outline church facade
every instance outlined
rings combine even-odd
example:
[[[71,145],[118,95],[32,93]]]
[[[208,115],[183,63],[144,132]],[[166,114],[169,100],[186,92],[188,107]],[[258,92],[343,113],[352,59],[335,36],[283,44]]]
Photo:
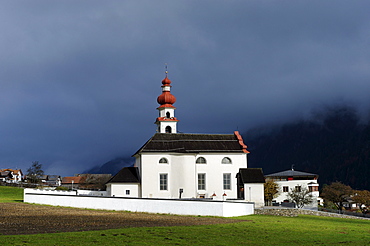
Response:
[[[190,134],[177,132],[177,121],[174,104],[177,100],[171,93],[171,82],[167,75],[162,82],[162,94],[157,98],[159,115],[156,119],[157,131],[134,155],[135,159],[134,167],[124,168],[107,183],[107,192],[112,196],[127,197],[180,199],[185,198],[210,198],[218,200],[234,199],[253,200],[257,204],[263,204],[263,185],[264,181],[262,169],[247,169],[247,160],[248,150],[240,134],[236,131],[231,134]]]

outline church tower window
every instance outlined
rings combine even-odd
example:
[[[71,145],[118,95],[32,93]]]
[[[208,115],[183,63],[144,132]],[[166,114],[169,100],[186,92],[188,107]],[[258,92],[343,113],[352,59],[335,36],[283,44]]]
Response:
[[[172,133],[172,128],[169,126],[168,125],[165,129],[165,133]]]

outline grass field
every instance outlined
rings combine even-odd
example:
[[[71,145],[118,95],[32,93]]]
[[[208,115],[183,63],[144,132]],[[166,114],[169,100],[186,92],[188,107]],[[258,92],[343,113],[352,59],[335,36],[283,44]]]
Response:
[[[23,189],[15,187],[4,186],[0,186],[0,203],[9,202],[23,202]]]
[[[1,245],[370,245],[370,220],[346,219],[310,216],[289,217],[282,217],[254,215],[235,218],[235,220],[245,220],[238,223],[195,226],[153,227],[148,227],[117,229],[95,231],[59,233],[45,234],[0,236]],[[1,201],[21,200],[21,196],[7,199],[2,198]],[[0,189],[0,197],[7,197],[3,193],[3,189]]]

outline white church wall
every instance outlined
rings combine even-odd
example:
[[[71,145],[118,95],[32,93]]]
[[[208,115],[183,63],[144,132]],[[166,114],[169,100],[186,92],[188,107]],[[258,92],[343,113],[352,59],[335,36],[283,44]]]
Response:
[[[223,194],[226,193],[226,198],[233,199],[237,198],[237,184],[236,175],[239,171],[239,168],[247,168],[246,154],[226,153],[213,154],[215,153],[191,154],[167,153],[142,153],[141,160],[141,167],[140,171],[142,180],[142,197],[151,198],[179,198],[179,190],[183,189],[182,198],[196,198],[202,195],[209,199],[214,192],[221,200]],[[160,174],[168,174],[168,190],[159,190],[160,184],[159,178]],[[198,190],[198,173],[204,173],[206,177],[206,186],[205,190]],[[230,173],[231,185],[230,189],[224,189],[223,182],[223,173]],[[207,160],[207,164],[196,164],[196,159],[203,156]],[[222,164],[222,160],[225,156],[232,160],[232,164]],[[166,158],[169,163],[159,163],[160,158]]]
[[[264,205],[264,184],[262,183],[247,183],[245,184],[244,185],[244,199],[249,202],[253,202],[255,203],[255,207],[263,207]]]
[[[66,196],[43,194],[28,193],[28,189],[24,189],[24,202],[57,206],[63,206],[80,208],[97,209],[138,212],[161,213],[184,215],[217,216],[228,217],[254,214],[254,203],[238,202],[206,201],[181,200],[159,199],[122,198],[116,197],[98,197],[76,196]]]
[[[216,193],[217,199],[222,199],[222,195],[225,193],[227,199],[233,199],[237,198],[237,182],[236,175],[239,171],[239,168],[247,168],[246,158],[246,154],[221,153],[217,154],[211,153],[203,153],[196,156],[196,158],[203,157],[207,160],[207,164],[196,164],[196,173],[206,173],[206,189],[204,192],[210,196]],[[223,180],[223,174],[227,174],[230,173],[231,184],[229,189],[224,189]],[[222,160],[225,156],[232,160],[232,164],[222,164]],[[197,191],[200,193],[202,191]]]
[[[108,196],[119,197],[140,197],[140,184],[136,183],[111,183],[107,184],[107,192]]]

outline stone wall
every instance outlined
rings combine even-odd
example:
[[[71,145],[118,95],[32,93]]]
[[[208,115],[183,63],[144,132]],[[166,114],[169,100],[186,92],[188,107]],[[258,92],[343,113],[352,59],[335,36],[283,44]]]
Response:
[[[294,217],[300,215],[300,214],[307,215],[323,216],[330,217],[346,218],[357,219],[365,219],[369,220],[369,218],[358,217],[340,214],[325,212],[321,211],[309,210],[293,208],[284,208],[278,207],[280,208],[255,208],[254,212],[256,213],[254,214],[268,215],[283,216],[290,217]]]

